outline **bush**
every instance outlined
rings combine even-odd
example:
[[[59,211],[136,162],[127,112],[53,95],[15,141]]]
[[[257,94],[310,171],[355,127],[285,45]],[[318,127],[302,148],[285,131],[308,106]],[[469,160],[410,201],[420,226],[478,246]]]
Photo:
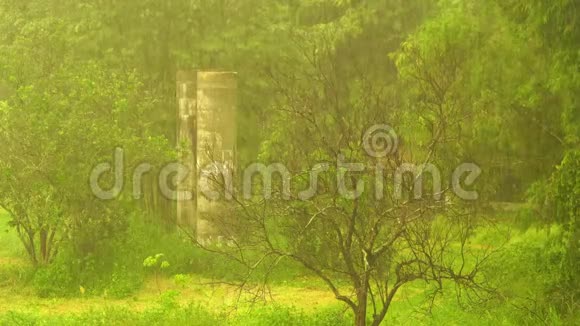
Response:
[[[539,319],[547,323],[555,318],[553,309],[555,302],[547,293],[558,284],[561,271],[560,263],[567,252],[561,241],[563,232],[561,227],[553,226],[547,229],[529,229],[513,236],[509,244],[497,255],[490,262],[491,266],[487,271],[486,278],[492,282],[500,291],[501,302],[495,304],[500,306],[504,305],[513,306],[511,320],[517,319],[519,323],[537,323]]]
[[[164,230],[160,225],[154,222],[149,222],[135,218],[131,218],[127,228],[122,232],[117,233],[112,237],[94,244],[89,252],[81,252],[71,245],[64,247],[51,264],[39,267],[35,274],[33,284],[39,296],[46,297],[60,297],[86,295],[101,295],[119,298],[130,296],[141,287],[147,275],[143,265],[143,260],[147,257],[158,252],[164,252],[171,266],[167,268],[167,273],[172,274],[191,271],[191,258],[193,254],[193,247],[188,242],[184,242],[177,233]]]

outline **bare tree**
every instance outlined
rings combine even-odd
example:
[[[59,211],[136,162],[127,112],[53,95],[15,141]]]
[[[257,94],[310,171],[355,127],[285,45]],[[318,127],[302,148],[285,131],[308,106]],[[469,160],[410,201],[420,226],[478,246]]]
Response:
[[[444,178],[451,175],[452,168],[444,155],[447,146],[457,135],[445,128],[455,124],[461,115],[444,111],[453,105],[449,103],[435,103],[427,125],[420,119],[425,110],[405,109],[393,81],[387,77],[382,84],[369,77],[376,73],[375,67],[350,61],[348,55],[323,45],[332,43],[324,33],[318,40],[297,39],[296,45],[303,62],[287,62],[287,67],[297,68],[289,75],[288,70],[270,71],[272,83],[277,86],[279,100],[271,127],[275,132],[266,143],[263,157],[265,162],[282,162],[291,172],[292,191],[289,195],[280,184],[266,200],[260,178],[253,178],[254,193],[249,200],[237,193],[232,196],[236,204],[229,206],[236,212],[217,212],[213,222],[222,236],[224,246],[207,245],[195,239],[204,248],[223,254],[247,267],[247,275],[255,273],[262,264],[266,275],[282,259],[289,259],[298,263],[324,282],[339,301],[344,302],[353,312],[356,325],[378,325],[383,321],[398,291],[410,282],[423,281],[434,285],[434,291],[429,294],[432,304],[435,296],[446,284],[455,284],[458,295],[477,296],[490,290],[478,273],[489,256],[489,250],[471,247],[468,242],[478,224],[477,204],[464,202],[454,197],[447,186],[439,190],[437,176],[423,167],[431,163]],[[398,136],[391,130],[375,139],[368,134],[369,126],[387,124],[407,131]],[[400,173],[404,163],[417,163],[414,173]],[[223,179],[214,178],[215,187],[223,186]],[[404,175],[400,184],[395,184],[396,174]],[[417,185],[432,191],[415,192]],[[314,174],[313,167],[324,169]],[[304,197],[304,190],[314,190]],[[449,100],[441,94],[440,101]]]

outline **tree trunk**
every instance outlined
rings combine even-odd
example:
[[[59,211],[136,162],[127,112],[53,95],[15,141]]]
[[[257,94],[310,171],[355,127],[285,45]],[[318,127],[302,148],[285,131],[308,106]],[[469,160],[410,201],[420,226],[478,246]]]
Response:
[[[362,288],[357,289],[357,299],[358,303],[357,308],[355,312],[355,325],[358,326],[366,326],[367,303],[368,294],[368,290],[364,285],[360,287]]]
[[[27,237],[28,235],[27,244],[28,244],[26,247],[28,251],[30,257],[35,267],[38,263],[36,252],[34,237],[34,233],[31,231],[26,231]]]
[[[47,247],[48,234],[47,230],[44,228],[42,228],[39,233],[40,241],[40,249],[41,261],[43,264],[47,264],[48,262],[47,252],[48,246]]]

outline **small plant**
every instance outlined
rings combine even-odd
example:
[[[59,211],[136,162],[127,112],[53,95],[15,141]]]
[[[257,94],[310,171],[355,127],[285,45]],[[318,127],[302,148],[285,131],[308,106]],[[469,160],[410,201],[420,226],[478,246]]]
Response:
[[[148,256],[143,262],[143,266],[148,269],[153,271],[155,276],[155,280],[158,291],[161,293],[159,282],[159,274],[164,270],[170,267],[170,263],[166,260],[163,259],[164,255],[163,253],[159,253],[154,256]]]
[[[180,288],[185,288],[186,284],[189,282],[190,278],[190,276],[189,275],[181,274],[177,274],[173,277],[176,285],[182,287]]]

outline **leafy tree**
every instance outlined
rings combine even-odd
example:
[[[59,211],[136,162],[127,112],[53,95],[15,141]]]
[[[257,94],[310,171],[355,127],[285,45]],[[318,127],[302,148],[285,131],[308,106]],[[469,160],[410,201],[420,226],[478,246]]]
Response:
[[[143,115],[152,101],[144,90],[136,73],[113,73],[94,61],[76,60],[67,45],[76,39],[70,35],[72,27],[66,20],[46,18],[16,25],[20,28],[7,36],[0,46],[1,79],[9,85],[14,93],[0,103],[1,138],[0,183],[2,207],[11,213],[12,221],[32,261],[41,264],[49,263],[56,254],[61,243],[71,238],[81,252],[89,252],[97,238],[107,238],[123,225],[128,213],[128,207],[135,207],[126,201],[104,202],[95,197],[88,186],[88,178],[93,167],[102,161],[111,161],[114,147],[122,147],[132,155],[125,168],[135,166],[138,159],[147,160],[153,164],[169,157],[166,142],[150,133]]]
[[[546,295],[553,297],[558,307],[570,312],[570,303],[575,301],[576,265],[578,235],[576,231],[574,188],[577,183],[574,171],[578,134],[578,96],[576,90],[578,86],[578,53],[576,44],[579,38],[576,6],[572,2],[548,3],[541,1],[524,2],[516,1],[486,3],[466,2],[459,3],[442,2],[435,18],[425,23],[418,32],[405,44],[401,64],[408,76],[411,102],[415,104],[425,102],[427,107],[439,107],[438,99],[454,103],[455,113],[466,116],[459,126],[462,132],[457,144],[465,149],[465,155],[474,159],[486,172],[485,193],[489,199],[520,201],[531,195],[533,211],[530,215],[534,223],[562,223],[565,230],[562,245],[568,249],[562,260],[562,281],[558,289],[546,289]],[[455,84],[445,82],[447,76],[458,76]]]

